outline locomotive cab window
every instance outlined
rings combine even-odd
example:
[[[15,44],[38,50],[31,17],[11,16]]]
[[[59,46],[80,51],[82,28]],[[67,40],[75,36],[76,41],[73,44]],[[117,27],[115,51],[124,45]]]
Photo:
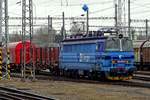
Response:
[[[126,37],[122,38],[115,37],[111,37],[107,39],[106,42],[105,50],[108,51],[133,51],[133,47],[132,42],[129,38]]]
[[[108,38],[106,41],[106,51],[120,51],[120,47],[119,40],[118,38]]]
[[[132,40],[131,40],[128,38],[123,38],[122,41],[122,47],[123,51],[133,51],[133,47]]]

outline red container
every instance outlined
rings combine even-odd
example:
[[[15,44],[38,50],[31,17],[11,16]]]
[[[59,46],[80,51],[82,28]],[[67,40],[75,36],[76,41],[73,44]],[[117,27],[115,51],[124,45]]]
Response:
[[[10,43],[8,45],[9,50],[10,48],[10,63],[13,64],[19,64],[17,65],[21,64],[21,59],[22,61],[21,56],[22,55],[24,55],[22,53],[23,45],[22,41],[18,41],[20,42],[16,42]],[[31,55],[30,50],[30,41],[26,41],[25,43],[26,53],[26,63],[27,65],[30,61],[30,53]],[[35,47],[33,45],[33,51]],[[34,58],[34,55],[33,56]]]
[[[33,60],[36,67],[36,70],[39,70],[53,68],[58,68],[59,56],[59,47],[41,47],[37,45],[32,44],[33,48]],[[9,42],[8,47],[10,50],[10,63],[12,67],[12,68],[16,69],[20,69],[21,67],[22,62],[22,58],[21,54],[22,55],[23,44],[20,40],[20,42],[16,42],[10,43]],[[26,46],[25,44],[26,52],[26,64],[29,64],[31,59],[30,58],[30,53],[31,55],[30,48],[30,41],[26,41]]]

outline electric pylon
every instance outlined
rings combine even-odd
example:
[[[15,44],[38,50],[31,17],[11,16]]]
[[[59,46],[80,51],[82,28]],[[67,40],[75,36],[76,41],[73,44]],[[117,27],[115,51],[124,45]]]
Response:
[[[10,61],[9,63],[10,58],[8,46],[8,40],[9,42],[8,33],[8,0],[0,0],[0,80],[3,79],[10,79]]]
[[[33,33],[33,4],[32,0],[22,0],[22,38],[23,36],[22,40],[23,44],[22,55],[22,75],[23,79],[24,79],[31,77],[34,81],[35,77],[35,66],[33,58],[33,47],[32,43]],[[26,55],[27,54],[26,49],[26,41],[29,40],[30,40],[30,48],[29,53],[30,59],[29,64],[27,64]]]

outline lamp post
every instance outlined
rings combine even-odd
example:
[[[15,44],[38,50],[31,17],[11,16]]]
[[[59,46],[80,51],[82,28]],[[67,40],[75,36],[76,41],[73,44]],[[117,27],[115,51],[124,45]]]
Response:
[[[87,10],[87,35],[89,32],[89,10]]]
[[[87,25],[86,34],[90,33],[89,32],[89,9],[87,5],[85,3],[82,8],[87,14],[86,13],[87,17],[88,18],[86,18],[87,20],[86,27]]]

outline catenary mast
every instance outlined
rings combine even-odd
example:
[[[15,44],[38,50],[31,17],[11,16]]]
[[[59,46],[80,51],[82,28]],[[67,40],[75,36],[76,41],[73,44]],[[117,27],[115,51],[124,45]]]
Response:
[[[22,0],[22,33],[23,37],[22,41],[23,43],[22,58],[22,76],[24,80],[27,76],[29,77],[33,77],[31,78],[35,79],[35,66],[33,60],[33,49],[32,45],[33,33],[33,4],[32,0]],[[26,62],[26,45],[25,47],[26,40],[30,40],[30,64],[27,65]]]

